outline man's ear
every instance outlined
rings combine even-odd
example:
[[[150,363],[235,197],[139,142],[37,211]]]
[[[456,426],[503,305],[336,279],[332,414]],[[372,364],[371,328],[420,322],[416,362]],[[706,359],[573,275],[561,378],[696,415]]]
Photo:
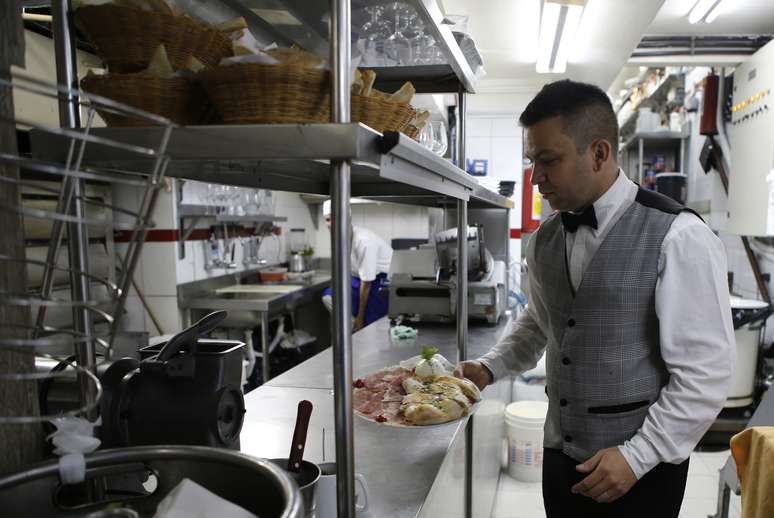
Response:
[[[592,156],[593,168],[594,172],[600,171],[605,163],[612,158],[612,146],[610,142],[605,139],[597,139],[591,143],[590,148]]]

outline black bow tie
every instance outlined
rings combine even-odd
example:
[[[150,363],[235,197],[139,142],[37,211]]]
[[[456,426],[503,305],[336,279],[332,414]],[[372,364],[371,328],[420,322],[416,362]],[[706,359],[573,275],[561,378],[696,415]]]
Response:
[[[587,225],[596,230],[598,226],[598,224],[593,204],[579,213],[561,212],[562,223],[566,231],[573,233],[582,225]]]

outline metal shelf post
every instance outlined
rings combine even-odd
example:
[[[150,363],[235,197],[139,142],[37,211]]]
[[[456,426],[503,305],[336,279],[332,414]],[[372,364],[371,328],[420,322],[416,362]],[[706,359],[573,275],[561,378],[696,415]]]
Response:
[[[69,18],[70,8],[70,0],[54,0],[51,5],[52,9],[57,82],[62,85],[77,88],[77,65]],[[68,246],[70,267],[81,272],[88,272],[88,228],[84,222],[68,223]],[[66,128],[80,128],[80,117],[78,101],[70,96],[64,98],[60,97],[59,105],[60,125]],[[71,193],[73,199],[69,201],[71,215],[80,219],[85,218],[85,185],[83,179],[72,179],[71,189],[66,185],[63,191]],[[92,373],[96,371],[96,354],[94,340],[86,340],[76,345],[76,363]],[[73,300],[82,302],[91,300],[89,278],[74,271],[71,275],[71,295]],[[94,323],[90,311],[84,307],[75,307],[73,311],[74,330],[86,336],[92,336]],[[85,375],[79,373],[81,402],[89,407],[96,402],[96,388]],[[96,419],[96,406],[87,418]]]
[[[466,200],[460,198],[457,202],[457,243],[458,247],[457,282],[457,328],[458,362],[467,361],[468,319],[468,280],[467,276],[468,268],[467,244],[468,204]],[[465,466],[464,489],[465,518],[471,518],[473,510],[473,416],[467,420],[465,440]],[[458,166],[466,172],[465,126],[466,120],[466,106],[465,89],[461,86],[458,93],[458,117],[457,126],[458,148]]]
[[[337,516],[344,518],[355,518],[354,456],[352,382],[352,345],[351,310],[352,306],[350,262],[350,223],[351,161],[345,160],[331,160],[330,187],[332,198],[332,251],[333,345],[334,399],[336,441],[336,459],[338,467],[337,488]],[[330,0],[331,84],[331,112],[334,123],[350,123],[350,29],[351,9],[350,0]]]

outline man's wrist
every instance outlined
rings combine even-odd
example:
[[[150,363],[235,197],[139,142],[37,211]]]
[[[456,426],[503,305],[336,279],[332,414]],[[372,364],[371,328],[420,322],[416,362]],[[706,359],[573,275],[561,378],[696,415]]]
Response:
[[[488,375],[489,377],[489,384],[493,383],[495,381],[495,377],[493,372],[491,368],[483,361],[481,360],[477,360],[477,361],[483,368]]]

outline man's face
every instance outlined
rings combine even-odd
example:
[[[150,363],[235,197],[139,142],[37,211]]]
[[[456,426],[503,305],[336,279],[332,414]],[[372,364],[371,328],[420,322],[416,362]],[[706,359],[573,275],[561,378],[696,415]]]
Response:
[[[527,129],[527,147],[524,155],[533,163],[532,184],[537,185],[540,192],[554,210],[571,211],[583,209],[593,200],[596,191],[595,178],[592,168],[591,154],[588,149],[579,154],[575,144],[571,137],[564,133],[564,126],[561,117],[552,117],[537,123]]]

